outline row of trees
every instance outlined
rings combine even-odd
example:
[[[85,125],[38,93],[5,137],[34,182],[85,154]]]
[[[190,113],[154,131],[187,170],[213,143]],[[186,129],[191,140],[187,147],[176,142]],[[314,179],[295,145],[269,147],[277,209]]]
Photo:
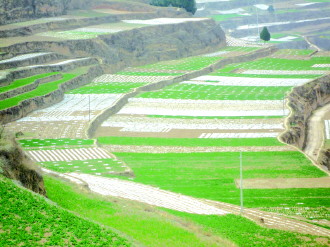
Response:
[[[168,6],[183,8],[188,12],[192,13],[193,14],[195,13],[197,9],[195,0],[151,0],[150,4],[156,6],[170,7]]]

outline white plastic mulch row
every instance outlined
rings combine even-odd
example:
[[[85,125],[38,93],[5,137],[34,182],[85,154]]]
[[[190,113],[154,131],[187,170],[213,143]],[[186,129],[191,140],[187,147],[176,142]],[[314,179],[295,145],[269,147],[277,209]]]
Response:
[[[107,196],[114,196],[137,201],[151,205],[189,213],[209,215],[221,215],[229,213],[209,205],[197,199],[163,190],[150,186],[123,180],[102,177],[85,174],[71,173],[66,174],[70,176],[81,180],[88,184],[89,189],[94,192]]]
[[[325,127],[326,139],[330,139],[330,120],[326,120],[324,121]]]
[[[150,98],[130,98],[129,101],[131,103],[151,103],[172,104],[185,104],[200,105],[197,107],[199,107],[206,104],[226,106],[233,105],[239,106],[248,105],[255,106],[256,108],[262,104],[263,105],[273,106],[276,105],[282,107],[284,101],[280,100],[204,100],[182,99],[172,99]]]
[[[26,151],[27,155],[28,155],[34,160],[38,162],[49,161],[63,161],[80,160],[101,159],[111,158],[111,156],[102,149],[100,148],[82,148],[78,149],[66,149],[46,150]]]
[[[312,74],[321,75],[328,72],[325,70],[246,70],[241,73],[243,74],[253,74],[270,75],[305,75]],[[283,79],[289,81],[293,79]],[[317,66],[312,66],[315,67]],[[257,79],[256,77],[255,79]]]
[[[191,124],[183,122],[179,124],[180,123],[168,123],[165,118],[164,121],[157,123],[150,123],[146,122],[142,123],[137,123],[133,121],[131,122],[123,122],[111,121],[111,118],[110,121],[107,121],[102,124],[103,127],[118,127],[130,129],[140,129],[146,132],[150,132],[150,130],[154,130],[154,132],[164,132],[163,129],[187,129],[192,130],[197,129],[195,130],[208,129],[222,130],[239,129],[255,129],[253,130],[262,129],[282,129],[284,125],[280,124],[238,124],[234,123],[222,124]]]
[[[234,38],[230,36],[226,36],[226,44],[227,46],[231,46],[236,47],[236,46],[243,47],[260,47],[261,45],[255,42],[256,40],[251,41],[245,40]]]
[[[113,29],[109,28],[103,28],[97,27],[99,28],[91,27],[87,27],[83,28],[79,28],[74,30],[75,31],[83,32],[98,33],[102,33],[106,34],[107,33],[111,33],[123,31],[123,29],[119,29],[117,28]]]
[[[238,77],[233,77],[219,76],[205,75],[207,76],[203,76],[197,77],[189,81],[182,82],[180,83],[187,84],[199,84],[204,85],[202,84],[211,85],[221,85],[226,86],[224,85],[237,86],[260,86],[264,87],[271,86],[299,86],[311,80],[309,79],[301,79],[279,78],[260,78]]]
[[[326,68],[330,68],[330,64],[314,64],[312,67]]]
[[[30,116],[22,118],[17,122],[36,121],[53,121],[84,120],[89,119],[89,109],[91,109],[90,116],[91,118],[95,116],[95,111],[100,111],[106,109],[122,96],[122,94],[65,94],[63,101],[54,105],[50,107],[33,112]],[[75,113],[79,111],[79,114]]]
[[[199,138],[259,138],[272,137],[276,137],[280,134],[277,132],[272,132],[270,133],[204,133],[199,136]]]
[[[219,51],[217,52],[211,53],[203,55],[201,56],[206,57],[215,57],[223,55],[228,53],[231,51]]]
[[[325,20],[330,19],[330,17],[326,17],[322,18],[308,19],[296,21],[274,22],[270,23],[263,23],[247,25],[243,25],[236,28],[237,30],[254,29],[259,28],[261,26],[268,26],[266,27],[275,26],[289,24],[299,23],[310,22],[314,21]]]
[[[15,62],[27,60],[32,58],[39,57],[44,55],[51,54],[51,52],[43,52],[41,53],[35,53],[25,54],[17,56],[14,57],[9,59],[1,60],[0,63],[1,64],[12,62]]]
[[[194,109],[170,109],[154,107],[149,107],[147,106],[143,108],[139,107],[127,106],[120,110],[119,114],[125,114],[136,115],[134,114],[143,115],[157,115],[180,116],[281,116],[286,115],[290,112],[286,108],[283,112],[283,110],[253,110],[245,111],[235,110],[237,111],[229,110],[230,111],[222,110],[211,110],[213,109],[205,110],[199,110],[198,108]]]
[[[153,25],[158,25],[171,24],[175,24],[187,22],[194,21],[200,21],[207,20],[207,18],[154,18],[156,19],[140,20],[123,20],[123,22],[128,23],[136,24]]]
[[[303,6],[308,6],[314,4],[316,4],[316,2],[307,2],[309,3],[304,3],[296,4],[294,5],[305,7]]]
[[[71,59],[63,61],[57,63],[42,65],[37,65],[27,66],[27,68],[36,68],[54,66],[65,65],[77,62],[86,60],[90,59],[88,56],[87,58]]]
[[[94,79],[93,82],[143,82],[150,83],[157,82],[174,78],[176,76],[139,76],[121,75],[109,74],[105,74],[101,76]]]
[[[284,42],[291,41],[298,38],[297,36],[284,36],[286,37],[276,38],[278,39],[274,38],[271,38],[270,41]]]

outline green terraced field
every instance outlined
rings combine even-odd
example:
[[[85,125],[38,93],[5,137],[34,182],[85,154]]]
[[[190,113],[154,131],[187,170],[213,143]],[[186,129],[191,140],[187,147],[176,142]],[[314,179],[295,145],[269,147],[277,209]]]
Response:
[[[162,138],[140,137],[98,137],[98,143],[102,145],[127,145],[150,146],[172,146],[195,147],[209,147],[213,146],[226,147],[249,146],[280,146],[284,145],[275,138],[225,138],[213,139],[191,138]]]
[[[1,220],[0,245],[3,246],[87,246],[130,246],[130,244],[116,233],[91,221],[79,217],[74,214],[59,207],[40,196],[18,186],[8,179],[0,175],[0,189],[1,193],[0,202]]]
[[[24,100],[46,95],[58,89],[59,85],[60,85],[76,77],[78,75],[72,74],[63,74],[63,79],[39,85],[37,88],[33,90],[23,94],[21,94],[17,96],[3,100],[2,100],[1,104],[0,109],[1,110],[12,107],[17,105]]]
[[[101,82],[95,82],[85,86],[75,89],[67,93],[72,94],[104,94],[108,93],[111,94],[128,93],[132,91],[133,89],[149,84],[147,83],[143,83],[123,82],[111,82],[107,83]]]
[[[227,68],[239,69],[243,69],[276,70],[329,70],[330,68],[325,68],[311,67],[315,64],[329,64],[329,57],[313,57],[308,60],[290,59],[275,58],[265,57],[267,58],[263,58],[256,60],[248,62],[236,64],[235,65],[227,66]]]
[[[59,139],[25,139],[19,140],[20,145],[24,148],[31,147],[41,147],[60,146],[79,146],[92,145],[94,144],[94,140],[86,139],[76,139],[63,138]]]
[[[307,56],[313,53],[314,51],[315,53],[315,50],[305,49],[280,49],[273,54],[274,55],[285,55],[302,56]],[[273,33],[272,36],[273,38]]]
[[[110,159],[96,159],[92,160],[86,160],[82,161],[78,160],[72,161],[54,161],[42,162],[38,163],[43,167],[57,172],[67,173],[65,172],[80,172],[88,174],[94,174],[99,173],[104,175],[115,172],[124,172],[125,170],[121,161]]]
[[[204,68],[222,59],[219,57],[200,57],[196,56],[198,57],[190,57],[177,60],[166,61],[139,67],[140,68],[152,69],[167,70],[186,70],[190,71],[203,69]]]
[[[20,87],[34,83],[36,80],[40,79],[53,75],[60,74],[57,72],[51,72],[53,73],[49,73],[41,74],[29,77],[17,80],[16,80],[12,82],[8,85],[6,86],[0,87],[0,93],[8,92],[9,91]]]
[[[225,152],[223,153],[192,153],[184,154],[172,153],[160,154],[128,153],[116,153],[117,157],[125,162],[133,171],[136,177],[134,181],[151,185],[163,189],[196,197],[210,199],[239,205],[239,190],[236,186],[234,180],[239,178],[239,152]],[[243,152],[243,175],[244,179],[253,178],[297,178],[320,177],[326,176],[326,174],[312,165],[308,159],[302,154],[294,151],[288,152]],[[330,206],[329,194],[330,188],[322,188],[298,189],[244,189],[244,203],[246,207],[277,207],[283,204],[290,206],[295,206],[301,203],[308,207]]]
[[[183,84],[176,84],[167,87],[159,91],[141,93],[136,97],[143,98],[150,98],[173,99],[180,99],[203,100],[282,100],[286,92],[290,91],[292,87],[279,87],[273,86],[265,87],[231,86],[205,85]]]
[[[273,247],[302,246],[312,245],[321,246],[324,241],[329,241],[329,238],[309,235],[265,228],[243,217],[231,214],[222,216],[213,216],[197,215],[162,209],[152,208],[145,208],[141,205],[126,200],[122,201],[119,199],[113,200],[103,197],[93,196],[73,188],[64,182],[50,177],[46,177],[45,182],[49,198],[68,210],[74,211],[89,218],[106,225],[127,233],[142,244],[152,247],[188,247],[233,246],[234,243],[239,246],[256,247]],[[216,243],[212,241],[216,236]],[[210,236],[210,238],[205,238],[205,236]]]

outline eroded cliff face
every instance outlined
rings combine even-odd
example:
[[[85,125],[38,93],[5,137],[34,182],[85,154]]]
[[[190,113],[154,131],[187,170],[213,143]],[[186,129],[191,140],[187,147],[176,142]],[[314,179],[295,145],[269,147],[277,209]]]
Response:
[[[105,63],[111,65],[112,70],[117,70],[129,66],[139,65],[156,62],[160,60],[175,59],[193,55],[197,55],[206,52],[225,46],[226,42],[225,34],[219,25],[212,20],[206,19],[201,21],[190,22],[174,24],[151,26],[105,35],[101,35],[94,39],[53,41],[38,41],[16,44],[2,49],[3,52],[15,54],[20,53],[29,53],[37,50],[50,51],[62,54],[69,57],[97,57]]]
[[[74,9],[86,9],[90,7],[98,1],[86,0],[0,0],[0,25],[32,19],[44,17],[52,17],[61,15],[66,14],[67,10]]]
[[[319,78],[299,87],[295,87],[292,91],[288,96],[288,104],[291,109],[291,113],[286,123],[287,125],[287,131],[280,136],[281,140],[287,143],[295,146],[302,150],[306,147],[308,126],[308,121],[311,116],[315,110],[329,103],[330,101],[330,74],[320,78]],[[330,150],[324,150],[320,152],[319,159],[320,164],[330,168]]]
[[[25,187],[33,191],[42,195],[46,195],[43,178],[37,170],[38,169],[33,163],[23,152],[18,146],[16,142],[13,137],[8,137],[0,139],[0,172],[7,177],[18,181]]]

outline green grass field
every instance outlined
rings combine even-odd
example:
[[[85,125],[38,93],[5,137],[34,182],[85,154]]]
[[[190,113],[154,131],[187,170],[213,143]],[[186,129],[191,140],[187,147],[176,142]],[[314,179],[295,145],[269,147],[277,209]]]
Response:
[[[1,194],[0,199],[1,218],[0,245],[3,246],[110,246],[130,246],[129,242],[108,228],[100,226],[100,225],[74,214],[59,207],[45,198],[32,192],[17,186],[10,180],[0,175],[0,190]]]
[[[45,181],[49,198],[65,208],[76,212],[84,217],[94,220],[108,226],[113,227],[132,236],[138,242],[151,247],[166,247],[171,246],[175,247],[224,246],[254,246],[258,247],[271,246],[276,247],[299,246],[321,246],[324,241],[329,241],[329,238],[308,235],[264,228],[245,218],[235,215],[213,216],[197,215],[149,207],[149,206],[125,200],[100,197],[96,195],[87,194],[71,187],[66,183],[47,176]]]
[[[217,61],[221,60],[221,57],[200,57],[196,56],[198,57],[190,57],[177,60],[173,60],[161,62],[154,64],[147,65],[139,67],[140,68],[152,69],[165,70],[185,70],[189,71],[198,70],[202,69],[216,62]]]
[[[200,198],[210,199],[239,205],[239,190],[235,185],[234,180],[239,178],[239,153],[235,152],[222,153],[197,153],[179,154],[175,153],[157,154],[131,153],[116,153],[117,157],[125,162],[133,171],[136,176],[134,181],[144,183],[164,189]],[[293,151],[288,152],[243,152],[243,176],[245,179],[252,178],[297,178],[320,177],[327,175],[315,167],[310,162],[303,154]],[[308,189],[301,189],[244,189],[245,205],[248,207],[276,207],[284,204],[292,206],[300,205],[297,203],[302,203],[306,206],[314,207],[319,206],[330,206],[330,201],[328,195],[330,189],[326,188]]]
[[[285,144],[280,143],[276,138],[227,138],[212,139],[192,138],[162,138],[140,137],[98,137],[98,143],[102,145],[139,145],[144,146],[172,146],[195,147],[202,147],[221,146],[225,147],[226,146],[232,147],[243,146],[280,146]]]
[[[107,83],[103,82],[94,82],[87,85],[70,91],[69,94],[104,94],[108,93],[111,94],[128,93],[132,91],[133,89],[149,84],[147,83],[143,83],[123,82],[111,82]]]
[[[175,84],[158,91],[149,92],[141,93],[136,97],[143,98],[151,98],[174,99],[180,99],[203,100],[282,100],[286,92],[290,91],[292,87],[281,87],[271,86],[267,87],[243,86],[229,86],[207,85],[183,84]]]
[[[16,80],[12,82],[8,85],[6,86],[0,87],[0,93],[8,92],[8,91],[24,86],[34,83],[37,79],[41,79],[49,76],[58,74],[58,72],[51,72],[53,73],[48,73],[40,74],[33,76]]]
[[[6,109],[17,105],[21,102],[28,99],[34,98],[40,96],[44,96],[58,89],[59,86],[64,83],[76,77],[78,75],[74,74],[63,74],[63,79],[39,85],[36,89],[33,90],[8,99],[2,100],[0,108],[0,110]]]
[[[87,139],[76,139],[63,138],[59,139],[23,139],[19,140],[20,145],[24,148],[31,147],[42,147],[61,146],[84,146],[88,145],[89,146],[93,145],[94,141],[95,140]]]

